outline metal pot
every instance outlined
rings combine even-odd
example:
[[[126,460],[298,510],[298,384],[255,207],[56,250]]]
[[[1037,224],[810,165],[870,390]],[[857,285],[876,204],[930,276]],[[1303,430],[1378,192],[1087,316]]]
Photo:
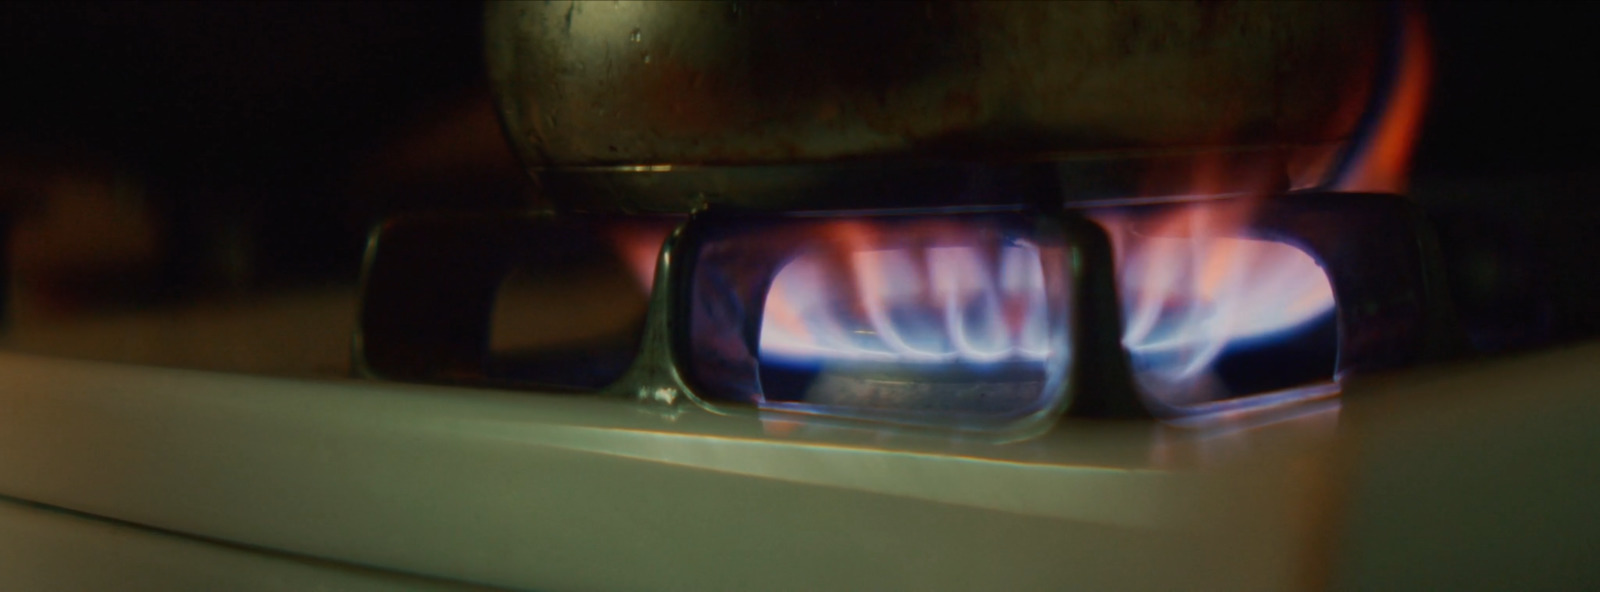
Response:
[[[919,178],[950,163],[1089,162],[1096,179],[1147,156],[1182,159],[1225,149],[1232,161],[1290,162],[1293,150],[1331,151],[1351,136],[1368,104],[1393,7],[1373,3],[1093,2],[982,2],[782,3],[723,2],[588,2],[492,3],[486,25],[489,70],[507,131],[522,160],[554,204],[573,210],[682,211],[710,203],[759,208],[810,206],[829,194],[854,204],[895,205],[894,191],[838,191],[872,185],[885,177]]]

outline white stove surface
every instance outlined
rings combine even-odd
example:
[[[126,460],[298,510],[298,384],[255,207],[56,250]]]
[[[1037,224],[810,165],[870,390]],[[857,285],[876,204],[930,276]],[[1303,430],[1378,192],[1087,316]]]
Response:
[[[815,428],[602,398],[351,381],[286,379],[0,354],[0,496],[0,551],[4,557],[34,557],[0,569],[0,588],[37,589],[39,582],[151,582],[150,589],[259,589],[448,587],[460,582],[515,589],[1092,589],[1523,588],[1600,581],[1588,557],[1600,539],[1594,493],[1600,472],[1591,456],[1600,439],[1600,343],[1525,356],[1415,371],[1351,383],[1340,405],[1309,406],[1192,429],[1143,423],[1069,420],[1045,437],[1008,445],[954,440],[927,434]]]

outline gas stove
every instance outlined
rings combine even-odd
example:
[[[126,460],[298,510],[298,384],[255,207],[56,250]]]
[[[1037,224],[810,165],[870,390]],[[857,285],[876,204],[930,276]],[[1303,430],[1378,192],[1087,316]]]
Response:
[[[47,581],[92,588],[142,582],[156,588],[284,589],[320,585],[359,589],[549,588],[729,588],[813,589],[843,585],[898,589],[1086,587],[1120,589],[1262,589],[1473,586],[1489,582],[1560,586],[1594,577],[1584,552],[1594,517],[1583,485],[1594,465],[1572,451],[1594,446],[1596,346],[1586,345],[1512,359],[1378,377],[1348,385],[1339,400],[1244,418],[1217,417],[1178,427],[1135,421],[1079,420],[1025,444],[992,444],[870,430],[775,424],[685,408],[667,414],[624,400],[477,389],[271,378],[7,355],[0,362],[6,381],[0,432],[7,499],[0,507],[9,567],[0,578],[16,589]]]
[[[1336,589],[1571,588],[1591,582],[1593,446],[1600,344],[1538,342],[1542,351],[1484,357],[1512,339],[1539,340],[1551,327],[1483,315],[1485,299],[1456,301],[1475,237],[1404,195],[1433,65],[1426,27],[1411,5],[891,4],[854,7],[735,3],[492,3],[485,26],[491,90],[474,117],[499,120],[535,187],[498,202],[470,194],[448,207],[390,208],[367,240],[360,281],[146,308],[124,293],[116,306],[63,316],[98,286],[49,266],[56,210],[110,203],[144,217],[120,180],[93,201],[68,173],[36,175],[49,215],[20,213],[11,240],[20,263],[0,360],[0,589]],[[160,247],[159,222],[102,237],[128,262]],[[225,226],[218,264],[247,270],[246,231]]]

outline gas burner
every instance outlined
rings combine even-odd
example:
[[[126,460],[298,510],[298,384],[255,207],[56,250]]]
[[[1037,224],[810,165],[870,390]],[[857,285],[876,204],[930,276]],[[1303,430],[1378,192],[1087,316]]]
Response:
[[[1001,434],[1037,433],[1067,415],[1179,417],[1268,406],[1337,394],[1337,383],[1348,375],[1443,359],[1460,349],[1437,271],[1435,245],[1413,204],[1394,196],[1345,193],[1298,193],[1038,210],[731,213],[713,209],[683,219],[521,214],[415,217],[391,222],[374,235],[364,282],[358,360],[369,376],[404,380],[544,388],[561,387],[675,403],[685,400],[725,413],[746,409]],[[495,296],[514,269],[524,289],[563,290],[585,273],[619,279],[600,283],[630,294],[623,308],[552,305],[548,296],[517,303]],[[607,339],[558,339],[514,352],[496,352],[490,336],[510,332],[549,339],[584,316],[614,328]],[[546,323],[510,326],[495,317],[541,306]],[[665,242],[656,254],[639,246],[659,239]]]

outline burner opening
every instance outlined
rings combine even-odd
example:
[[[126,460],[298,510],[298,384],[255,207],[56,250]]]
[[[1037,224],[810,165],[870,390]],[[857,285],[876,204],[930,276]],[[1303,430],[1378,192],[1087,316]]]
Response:
[[[803,249],[779,266],[764,297],[757,347],[758,404],[764,408],[839,415],[864,414],[922,416],[946,414],[971,418],[1001,418],[1025,415],[1047,407],[1059,392],[1068,361],[1065,315],[1068,297],[1060,273],[1064,248],[996,225],[932,223],[899,227],[880,234],[852,225],[831,229],[834,239]]]
[[[500,283],[489,319],[488,348],[483,374],[492,381],[516,384],[536,384],[542,387],[590,390],[602,388],[622,376],[636,357],[642,338],[654,269],[639,261],[653,262],[653,257],[642,257],[632,252],[658,249],[670,229],[670,224],[615,223],[591,233],[564,233],[559,245],[543,244],[538,255],[521,258]]]
[[[621,376],[635,356],[643,329],[647,299],[623,267],[596,265],[579,270],[515,270],[502,282],[490,320],[490,341],[485,373],[491,380],[569,388],[601,388]]]
[[[1300,246],[1262,236],[1254,218],[1254,204],[1243,202],[1100,212],[1093,215],[1107,230],[1114,247],[1124,326],[1123,343],[1130,357],[1136,385],[1149,397],[1165,405],[1187,406],[1275,392],[1334,380],[1338,361],[1339,333],[1333,286],[1321,263]]]

